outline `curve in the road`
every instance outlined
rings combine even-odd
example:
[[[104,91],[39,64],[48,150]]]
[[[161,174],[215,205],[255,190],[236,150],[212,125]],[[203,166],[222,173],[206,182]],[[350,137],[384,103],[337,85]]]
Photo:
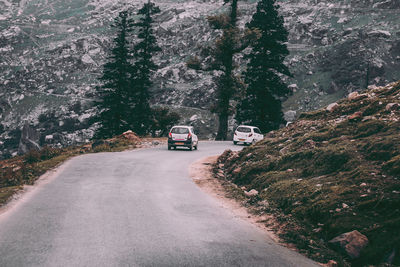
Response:
[[[219,154],[229,148],[234,148],[230,142],[201,142],[198,151],[179,150],[168,151],[166,147],[114,153],[91,154],[77,157],[69,161],[65,166],[53,179],[39,186],[31,192],[28,200],[23,197],[19,203],[0,216],[0,266],[318,266],[317,264],[294,252],[276,244],[259,229],[220,206],[217,201],[199,189],[189,177],[188,168],[191,163],[203,157]]]

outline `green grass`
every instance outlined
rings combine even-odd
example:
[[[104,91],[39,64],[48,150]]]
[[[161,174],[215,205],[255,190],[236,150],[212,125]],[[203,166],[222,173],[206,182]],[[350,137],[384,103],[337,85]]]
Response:
[[[273,213],[280,223],[281,237],[287,242],[295,244],[299,250],[317,261],[324,262],[334,259],[341,265],[349,265],[360,266],[381,264],[393,250],[397,251],[392,264],[400,265],[400,133],[400,110],[390,112],[385,110],[386,103],[400,103],[400,83],[368,92],[370,97],[357,100],[344,99],[338,102],[340,107],[331,113],[323,109],[303,114],[297,122],[276,132],[273,138],[267,138],[253,146],[244,149],[239,153],[228,151],[218,160],[218,164],[223,163],[225,175],[228,180],[240,187],[244,186],[247,190],[254,189],[260,192],[256,199],[248,200],[255,209],[261,200],[269,203],[268,213]],[[368,237],[369,245],[362,252],[360,258],[353,260],[330,247],[327,241],[343,233],[357,230]],[[362,118],[354,121],[345,117],[351,115],[355,112],[362,112]]]

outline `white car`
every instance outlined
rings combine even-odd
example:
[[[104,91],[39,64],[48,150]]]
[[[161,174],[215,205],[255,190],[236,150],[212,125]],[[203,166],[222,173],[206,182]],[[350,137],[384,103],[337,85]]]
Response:
[[[248,145],[256,143],[256,142],[261,140],[265,137],[264,136],[259,129],[259,128],[253,126],[243,125],[239,125],[234,133],[233,142],[235,145],[240,142],[241,142]]]
[[[176,149],[176,147],[186,147],[190,149],[191,150],[196,149],[197,151],[198,147],[198,138],[194,131],[194,128],[191,126],[175,126],[173,127],[172,127],[168,135],[168,151],[172,148]]]

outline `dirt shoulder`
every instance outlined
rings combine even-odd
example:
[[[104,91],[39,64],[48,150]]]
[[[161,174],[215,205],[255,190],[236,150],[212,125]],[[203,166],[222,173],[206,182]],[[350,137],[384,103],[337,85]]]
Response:
[[[276,222],[273,216],[264,214],[264,215],[257,214],[256,211],[249,206],[245,207],[246,199],[242,192],[243,191],[230,182],[215,178],[212,171],[213,165],[217,160],[218,156],[206,157],[195,162],[190,166],[189,173],[190,176],[197,185],[204,191],[218,200],[223,207],[233,212],[236,216],[253,224],[264,231],[265,234],[277,243],[284,245],[290,248],[294,248],[287,244],[284,244],[273,229],[268,225],[275,225]]]

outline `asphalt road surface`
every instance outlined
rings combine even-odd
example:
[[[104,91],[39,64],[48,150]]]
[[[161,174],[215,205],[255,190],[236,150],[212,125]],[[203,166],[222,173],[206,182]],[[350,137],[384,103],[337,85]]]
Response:
[[[219,204],[216,200],[205,193],[189,178],[188,169],[190,164],[201,158],[222,153],[226,148],[240,149],[229,142],[199,142],[199,151],[177,150],[168,151],[166,146],[158,148],[146,149],[115,153],[90,154],[77,157],[69,161],[51,178],[23,196],[16,205],[0,215],[0,266],[177,266],[317,266],[315,263],[292,251],[277,245],[255,226],[239,218]]]

